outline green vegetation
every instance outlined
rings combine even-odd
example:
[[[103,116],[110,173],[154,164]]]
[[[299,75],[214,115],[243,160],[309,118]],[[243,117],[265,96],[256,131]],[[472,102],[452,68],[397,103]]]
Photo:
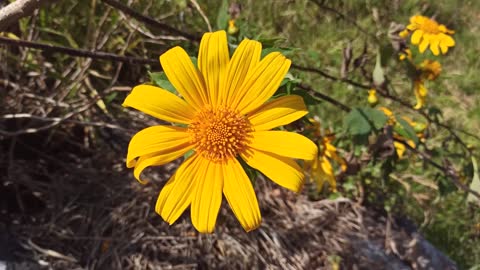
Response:
[[[241,1],[241,10],[235,22],[240,32],[229,37],[233,46],[245,37],[262,41],[266,51],[279,50],[288,56],[296,66],[290,69],[291,74],[277,94],[295,93],[304,96],[312,116],[317,116],[323,131],[330,130],[337,136],[333,142],[341,156],[348,156],[347,163],[360,165],[356,171],[343,173],[336,164],[338,194],[325,190],[319,195],[314,192],[314,183],[307,184],[308,192],[312,191],[314,199],[344,196],[361,201],[381,212],[413,220],[428,240],[458,264],[461,269],[480,269],[480,214],[478,198],[467,202],[467,194],[456,186],[452,177],[467,188],[478,171],[473,170],[473,158],[480,162],[480,95],[479,56],[480,24],[480,1],[456,0],[420,1],[406,0],[280,1]],[[82,1],[66,0],[41,10],[33,18],[23,18],[17,26],[8,31],[20,38],[70,48],[109,52],[119,55],[156,60],[165,50],[179,44],[195,57],[199,43],[164,31],[148,27],[98,0]],[[11,65],[2,68],[6,74],[17,69],[31,76],[45,76],[44,85],[34,85],[43,91],[43,96],[54,97],[64,103],[73,104],[89,97],[99,97],[89,112],[81,116],[82,120],[96,122],[115,117],[127,122],[127,112],[120,106],[131,86],[150,81],[172,91],[173,87],[159,70],[160,65],[138,65],[85,58],[75,58],[68,55],[49,51],[26,50],[21,54],[0,52]],[[415,102],[408,65],[401,61],[391,47],[388,30],[391,23],[408,24],[409,17],[416,14],[431,16],[454,31],[456,45],[444,56],[434,56],[428,51],[424,54],[418,53],[418,47],[410,45],[415,65],[428,58],[439,61],[443,67],[439,78],[425,84],[429,91],[424,115],[410,108]],[[199,37],[208,29],[207,24],[190,0],[164,1],[130,0],[131,8],[171,26]],[[411,140],[418,142],[417,131],[401,117],[408,116],[416,122],[428,125],[423,142],[417,147],[407,147],[404,158],[399,158],[394,149],[383,149],[381,143],[391,138],[382,137],[389,118],[379,110],[380,105],[387,107],[395,114],[398,124],[392,128],[406,141]],[[206,0],[198,3],[214,30],[220,28],[227,29],[229,2]],[[369,87],[373,88],[378,76],[386,80],[388,87],[379,90],[379,105],[372,109],[367,101]],[[87,130],[89,143],[96,146],[105,143],[95,130]],[[353,109],[349,113],[320,97],[319,92]],[[342,71],[346,48],[352,48],[350,68]],[[72,111],[72,107],[56,107],[53,116],[65,115]],[[10,113],[23,113],[22,107],[8,107]],[[377,61],[383,75],[374,74]],[[419,152],[423,153],[440,168],[426,161]],[[438,119],[438,123],[428,122],[424,116]],[[455,171],[448,178],[445,173],[446,168]],[[409,102],[410,107],[400,104],[396,99]],[[25,77],[17,76],[18,82],[27,81]],[[353,85],[352,81],[368,87],[364,88]],[[305,85],[314,90],[305,93]],[[23,109],[38,105],[24,104]],[[0,93],[1,98],[8,98],[7,93]],[[460,137],[461,143],[452,132]],[[128,87],[119,90],[117,86]]]

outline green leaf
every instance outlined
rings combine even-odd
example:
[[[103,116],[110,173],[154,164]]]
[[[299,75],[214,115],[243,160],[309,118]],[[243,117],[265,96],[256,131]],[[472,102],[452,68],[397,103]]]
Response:
[[[478,172],[478,166],[475,158],[472,155],[473,174],[473,178],[469,187],[472,190],[478,192],[476,193],[480,193],[480,178]],[[475,201],[480,202],[479,198],[476,197],[470,193],[469,193],[467,197],[467,201]]]
[[[111,93],[104,98],[104,102],[107,104],[111,103],[117,96],[118,94],[118,92],[113,92]]]
[[[194,150],[191,150],[187,151],[184,155],[184,160],[185,160],[194,154],[196,152]]]
[[[416,146],[419,142],[417,135],[414,129],[408,122],[401,118],[396,118],[398,125],[395,125],[394,130],[401,136],[407,139],[408,139],[412,140]]]
[[[372,131],[371,126],[364,114],[359,108],[353,108],[349,113],[344,119],[344,125],[350,134],[355,135],[363,135],[368,134]]]
[[[152,84],[153,84],[168,91],[172,93],[177,94],[177,92],[173,85],[170,83],[167,77],[164,72],[149,72],[149,74]]]
[[[271,48],[273,47],[280,42],[282,42],[286,40],[283,38],[256,38],[256,40],[260,42],[262,44],[262,48]]]
[[[385,78],[384,71],[382,67],[382,61],[381,52],[379,51],[377,52],[376,63],[373,72],[373,81],[375,85],[375,86],[379,87],[383,85],[385,82]]]
[[[365,113],[373,125],[375,129],[375,130],[379,130],[383,128],[388,120],[388,117],[381,111],[368,107],[364,108],[363,109],[364,113]]]
[[[287,56],[291,55],[294,50],[293,48],[274,47],[273,47],[269,47],[262,49],[261,56],[261,58],[265,57],[267,55],[272,52],[280,52],[282,55]]]
[[[347,130],[353,135],[367,135],[374,130],[379,130],[383,128],[388,119],[386,115],[382,112],[368,107],[364,108],[355,108],[351,110],[349,114],[345,117],[344,121],[344,125]]]
[[[294,95],[297,95],[302,97],[304,101],[307,106],[317,105],[319,102],[316,98],[309,94],[307,91],[303,90],[296,90],[292,91],[293,96]]]
[[[223,0],[221,3],[217,16],[216,22],[217,30],[223,30],[227,28],[229,18],[228,9],[228,0]]]
[[[190,57],[190,58],[192,62],[195,67],[198,67],[198,61],[197,57],[191,56]]]

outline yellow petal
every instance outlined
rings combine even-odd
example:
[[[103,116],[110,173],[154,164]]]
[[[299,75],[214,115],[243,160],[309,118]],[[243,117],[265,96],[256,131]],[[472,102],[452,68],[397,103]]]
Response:
[[[179,47],[174,47],[160,56],[160,62],[165,73],[169,80],[175,88],[187,102],[198,110],[204,107],[204,104],[208,103],[205,84],[200,73],[194,65],[185,50]]]
[[[177,149],[166,152],[161,151],[146,155],[142,156],[136,161],[134,169],[134,176],[140,183],[144,184],[149,180],[141,179],[140,176],[144,169],[151,166],[158,166],[163,165],[176,159],[179,158],[194,147],[191,143],[186,143],[175,148]]]
[[[199,176],[196,193],[192,201],[191,210],[191,219],[194,226],[200,233],[209,233],[213,232],[220,207],[222,199],[222,192],[224,184],[224,175],[221,163],[212,162],[203,158],[200,158],[198,174]]]
[[[422,53],[426,51],[424,50],[426,50],[428,46],[430,41],[429,40],[426,36],[428,35],[424,35],[422,40],[419,46],[419,52]]]
[[[415,45],[418,45],[419,44],[421,39],[423,35],[423,31],[421,30],[416,30],[411,37],[411,43]]]
[[[430,49],[435,56],[438,56],[439,54],[439,42],[438,37],[432,39],[430,45]]]
[[[309,139],[299,134],[291,132],[281,131],[259,131],[251,133],[252,139],[249,145],[249,147],[282,156],[299,159],[312,160],[317,156],[317,146]]]
[[[161,154],[162,153],[174,152],[185,148],[186,145],[190,144],[190,134],[188,134],[186,129],[181,127],[167,126],[153,126],[144,129],[133,136],[129,144],[126,162],[126,166],[130,168],[135,166],[135,159],[142,156],[157,153]]]
[[[274,182],[283,187],[298,193],[304,185],[304,176],[303,171],[300,167],[294,160],[274,154],[254,149],[250,149],[245,153],[241,154],[241,156],[249,166],[258,170]]]
[[[170,179],[163,188],[160,193],[154,210],[167,222],[171,225],[176,221],[191,203],[196,191],[197,184],[199,175],[197,174],[198,170],[199,159],[196,155],[190,157],[182,163],[175,174]]]
[[[394,142],[394,146],[398,157],[401,158],[402,158],[404,153],[406,149],[405,145],[402,143],[395,141]]]
[[[417,103],[414,108],[417,109],[419,109],[423,107],[425,103],[426,99],[426,96],[428,91],[424,85],[425,84],[421,81],[415,81],[414,84],[414,92],[417,102]]]
[[[252,111],[248,117],[250,122],[254,127],[255,131],[269,130],[276,127],[288,124],[302,117],[308,113],[303,98],[299,96],[295,95],[290,95],[281,97],[266,103],[253,112]]]
[[[333,169],[330,162],[326,157],[322,156],[319,161],[319,165],[314,173],[315,180],[317,181],[317,190],[320,191],[322,190],[325,181],[328,181],[330,188],[334,191],[336,191],[336,181]]]
[[[127,97],[122,105],[125,107],[131,107],[162,120],[178,123],[188,124],[194,116],[194,109],[183,100],[175,95],[163,89],[150,85],[140,85],[133,88],[132,92]]]
[[[455,42],[453,38],[451,36],[443,34],[440,34],[441,40],[441,44],[445,45],[443,46],[451,47],[455,46]]]
[[[249,73],[238,93],[234,98],[232,105],[239,110],[241,114],[246,114],[257,108],[264,103],[275,93],[289,69],[291,62],[278,52],[274,52],[267,55],[265,58],[261,60],[252,73]]]
[[[448,46],[447,46],[442,43],[440,43],[439,46],[441,50],[442,54],[446,54],[448,51]]]
[[[222,30],[212,33],[205,33],[202,38],[199,49],[198,62],[199,68],[204,77],[210,102],[211,105],[217,105],[220,101],[220,92],[224,90],[219,86],[223,86],[223,81],[226,71],[229,60],[229,53],[226,32]]]
[[[235,215],[246,232],[259,228],[261,221],[261,215],[257,199],[251,182],[241,165],[236,159],[228,160],[228,163],[222,166],[224,176],[228,176],[224,182],[223,192],[227,201]]]
[[[238,93],[246,78],[247,78],[247,74],[252,73],[255,67],[260,60],[261,53],[262,47],[260,42],[244,39],[239,45],[235,51],[233,55],[231,60],[228,65],[224,89],[225,94],[226,96],[221,100],[230,105],[234,98]]]

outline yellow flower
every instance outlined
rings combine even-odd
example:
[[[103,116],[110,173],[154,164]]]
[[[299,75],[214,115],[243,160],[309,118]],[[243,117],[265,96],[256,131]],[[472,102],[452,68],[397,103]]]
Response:
[[[376,90],[374,89],[370,89],[368,92],[368,98],[367,100],[370,105],[374,106],[378,103],[378,99],[376,95]]]
[[[406,139],[396,132],[394,130],[393,136],[394,140],[393,145],[399,158],[402,158],[406,149],[405,143],[409,145],[410,147],[415,148],[416,146],[414,140]],[[418,123],[414,121],[410,118],[402,115],[402,119],[406,121],[415,131],[418,138],[422,139],[424,136],[423,132],[426,129],[426,125],[422,123]],[[385,107],[380,107],[379,110],[383,112],[388,118],[387,125],[394,126],[399,124],[395,116],[391,110]]]
[[[381,108],[377,108],[381,111],[388,117],[387,124],[388,125],[394,125],[396,122],[395,116],[394,116],[393,112],[389,109],[385,107],[379,107]]]
[[[232,35],[236,35],[234,34],[238,33],[239,29],[238,28],[235,24],[235,20],[234,19],[230,19],[228,23],[228,27],[227,30],[228,34]]]
[[[428,60],[428,59],[423,61],[420,65],[418,69],[419,69],[421,73],[420,77],[430,80],[435,80],[440,74],[442,70],[441,64],[437,61]]]
[[[397,155],[400,159],[404,157],[403,156],[406,150],[406,147],[404,143],[398,141],[395,141],[393,142]],[[405,142],[410,146],[410,147],[415,148],[416,146],[414,142],[415,141],[409,140]]]
[[[423,80],[419,79],[414,81],[414,93],[416,98],[417,104],[413,107],[418,110],[419,109],[420,109],[424,106],[426,102],[426,98],[428,91],[424,84]]]
[[[400,52],[399,55],[399,60],[404,61],[402,60],[409,59],[407,60],[412,60],[412,53],[410,49],[408,48],[406,48],[406,49]]]
[[[417,15],[410,18],[410,23],[407,27],[407,29],[413,32],[411,39],[412,44],[419,45],[419,50],[422,54],[429,46],[434,55],[439,55],[440,51],[443,54],[447,53],[449,47],[455,46],[455,41],[450,35],[454,34],[454,31],[447,29],[445,25],[438,23],[434,20],[424,16]]]
[[[198,68],[194,66],[186,52],[181,47],[175,47],[160,56],[160,62],[166,75],[181,97],[160,88],[149,85],[135,86],[122,105],[134,108],[162,120],[179,124],[175,126],[160,125],[149,127],[135,134],[130,142],[126,161],[127,167],[134,168],[134,178],[144,183],[139,174],[147,167],[162,165],[182,157],[189,151],[194,151],[179,167],[160,192],[155,210],[169,224],[174,223],[189,206],[193,225],[198,231],[208,233],[213,232],[223,195],[246,232],[257,228],[261,222],[261,216],[256,196],[251,182],[238,159],[243,159],[245,163],[261,172],[277,184],[296,192],[300,191],[304,181],[303,171],[294,159],[313,160],[317,154],[317,146],[306,137],[292,132],[269,130],[293,122],[308,113],[301,96],[292,95],[270,100],[288,71],[291,62],[278,52],[272,52],[261,59],[261,46],[259,42],[246,39],[241,42],[230,59],[226,31],[204,34],[200,43],[198,59]]]
[[[331,160],[333,160],[340,164],[341,170],[344,171],[347,169],[347,165],[344,159],[338,155],[336,147],[330,143],[334,140],[334,136],[330,134],[323,136],[321,134],[321,129],[320,122],[315,119],[310,118],[309,121],[312,123],[313,127],[314,136],[321,141],[321,150],[318,158],[313,163],[311,167],[311,176],[317,183],[317,190],[321,191],[324,186],[324,182],[328,182],[331,190],[335,193],[337,191],[336,186],[336,181],[335,174],[333,168],[331,164]]]
[[[410,33],[411,32],[407,29],[402,30],[400,33],[399,31],[399,35],[402,39],[406,39]]]

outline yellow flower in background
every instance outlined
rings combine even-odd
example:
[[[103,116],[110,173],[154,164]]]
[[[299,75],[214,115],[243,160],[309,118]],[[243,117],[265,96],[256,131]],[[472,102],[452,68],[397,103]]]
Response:
[[[387,123],[387,125],[395,125],[396,121],[395,117],[393,113],[390,109],[387,108],[382,106],[382,107],[377,108],[384,113],[388,118]]]
[[[411,147],[416,148],[415,142],[413,140],[404,138],[401,135],[394,131],[393,136],[394,141],[393,143],[396,153],[399,158],[402,158],[406,150],[405,143]],[[406,116],[402,116],[402,119],[406,121],[415,131],[418,138],[422,141],[424,141],[424,131],[426,128],[425,124],[413,121],[412,119]],[[384,113],[388,118],[387,125],[394,126],[399,125],[395,116],[391,110],[385,107],[377,108]]]
[[[322,136],[321,127],[320,122],[315,119],[311,118],[308,120],[312,123],[313,135],[320,140],[321,144],[321,149],[319,153],[319,157],[313,163],[311,167],[311,177],[316,181],[317,185],[317,191],[321,191],[323,189],[325,182],[328,182],[330,188],[333,192],[337,192],[336,186],[336,182],[335,173],[333,167],[331,163],[332,160],[340,164],[341,170],[344,171],[347,169],[347,165],[344,159],[338,155],[336,147],[331,143],[335,138],[333,135],[329,134]]]
[[[421,73],[420,77],[430,80],[435,80],[440,74],[442,70],[442,66],[441,65],[438,61],[434,61],[430,60],[426,59],[428,60],[425,60],[420,64],[418,68]]]
[[[400,52],[399,55],[399,60],[404,61],[402,60],[409,59],[407,60],[412,60],[412,53],[410,49],[408,48],[406,48],[406,49]]]
[[[406,39],[410,33],[411,32],[407,29],[402,30],[401,33],[400,31],[398,35],[403,39]]]
[[[421,109],[425,105],[428,92],[427,88],[425,86],[425,80],[435,80],[440,74],[442,70],[441,64],[437,61],[433,61],[427,59],[422,62],[417,68],[418,72],[418,76],[414,81],[413,85],[415,97],[417,102],[414,108],[417,109]]]
[[[158,214],[170,224],[174,223],[189,206],[193,225],[200,232],[209,233],[213,231],[221,204],[223,194],[236,217],[247,232],[256,228],[261,224],[261,214],[252,184],[239,161],[240,157],[250,166],[258,170],[277,184],[296,192],[300,191],[304,182],[303,171],[294,159],[313,160],[317,155],[317,146],[306,137],[292,132],[269,130],[293,122],[308,113],[301,96],[291,95],[269,100],[276,91],[289,69],[291,61],[278,52],[273,52],[260,59],[262,47],[259,42],[246,39],[241,42],[230,59],[226,31],[204,34],[200,44],[198,59],[198,68],[194,66],[185,50],[176,46],[159,57],[166,76],[182,97],[163,89],[150,85],[135,86],[122,105],[134,108],[159,119],[178,124],[174,126],[161,125],[149,127],[137,133],[130,141],[126,163],[128,168],[134,168],[134,177],[141,182],[146,183],[139,175],[146,167],[162,165],[182,157],[188,152],[194,151],[179,167],[160,192],[155,209]]]
[[[428,91],[424,84],[424,81],[419,79],[414,81],[414,92],[416,99],[416,104],[413,109],[418,109],[416,110],[423,108],[426,103],[426,98]]]
[[[449,47],[455,46],[455,41],[450,35],[454,34],[454,31],[447,29],[445,25],[439,23],[434,20],[424,16],[417,15],[410,18],[410,23],[406,28],[413,33],[411,37],[411,43],[419,46],[419,50],[422,54],[429,46],[431,51],[434,55],[445,54],[448,52]]]
[[[235,25],[235,21],[234,19],[230,19],[228,23],[228,26],[227,30],[228,34],[233,35],[237,34],[239,30],[237,26]]]
[[[376,95],[376,90],[374,89],[370,89],[368,92],[368,96],[367,100],[368,102],[371,106],[375,106],[378,102],[378,99]]]

